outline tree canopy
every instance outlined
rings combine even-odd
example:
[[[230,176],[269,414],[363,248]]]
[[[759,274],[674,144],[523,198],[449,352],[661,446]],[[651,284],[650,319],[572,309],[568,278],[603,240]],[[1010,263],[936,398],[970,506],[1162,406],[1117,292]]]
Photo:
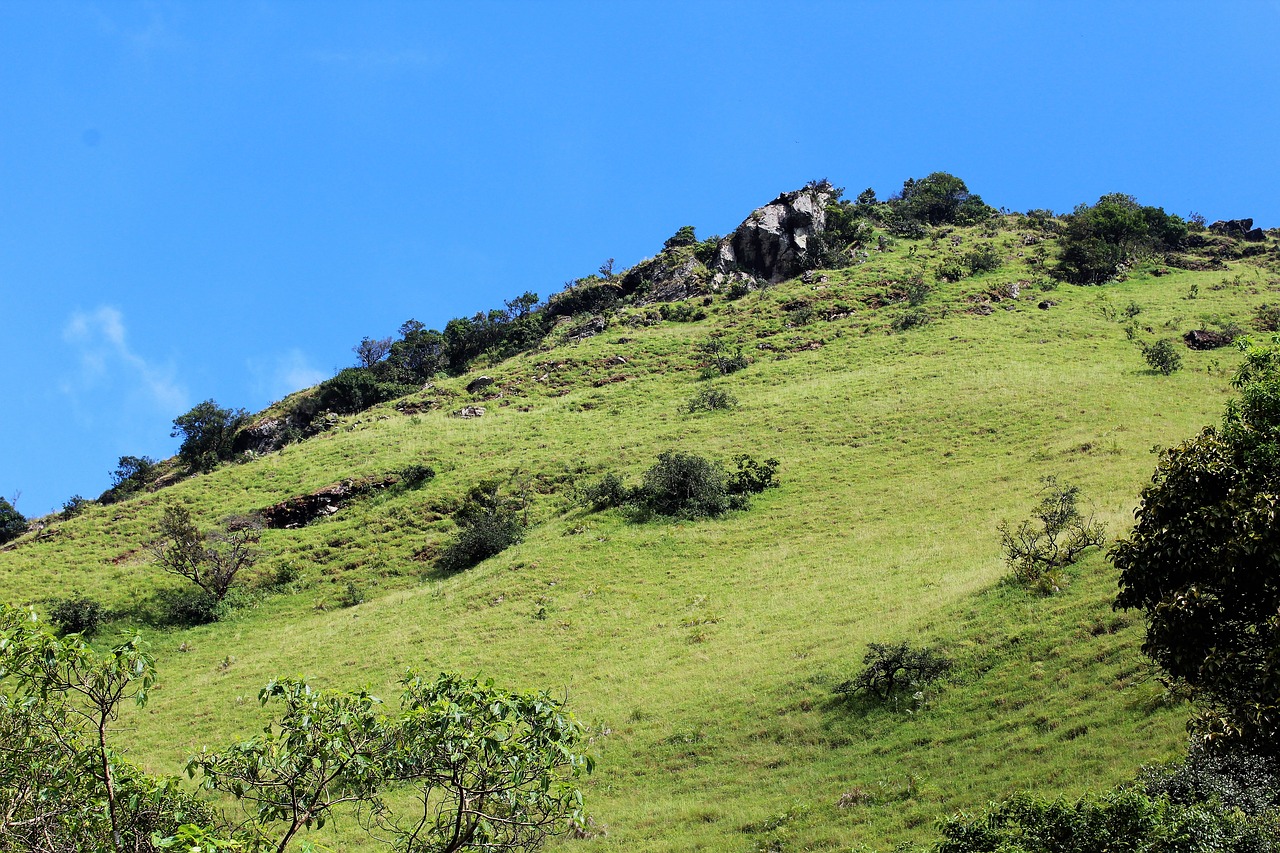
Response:
[[[1241,395],[1229,404],[1220,427],[1211,426],[1162,454],[1151,483],[1143,490],[1133,531],[1113,547],[1111,557],[1121,574],[1116,607],[1143,609],[1149,624],[1144,649],[1173,679],[1187,684],[1202,706],[1192,728],[1206,742],[1243,744],[1266,754],[1280,754],[1280,523],[1280,378],[1279,337],[1270,346],[1251,346],[1236,380]]]

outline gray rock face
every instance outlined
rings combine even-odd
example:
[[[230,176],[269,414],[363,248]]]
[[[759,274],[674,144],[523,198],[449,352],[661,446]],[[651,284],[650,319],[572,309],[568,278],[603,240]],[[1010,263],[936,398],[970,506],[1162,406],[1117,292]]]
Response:
[[[665,251],[656,257],[643,261],[625,273],[622,279],[623,292],[635,293],[638,305],[682,300],[705,292],[708,281],[708,271],[694,258],[686,253]]]
[[[726,273],[739,270],[772,283],[779,282],[799,274],[810,265],[813,237],[825,230],[827,205],[833,194],[821,185],[783,194],[768,204],[756,210],[730,235],[719,244],[714,265],[716,270]]]

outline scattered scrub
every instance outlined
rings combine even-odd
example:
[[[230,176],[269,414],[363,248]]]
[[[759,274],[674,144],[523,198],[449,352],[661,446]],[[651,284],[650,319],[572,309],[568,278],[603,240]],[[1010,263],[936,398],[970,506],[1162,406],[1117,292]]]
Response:
[[[1142,355],[1152,370],[1163,375],[1167,376],[1178,370],[1181,365],[1181,355],[1176,345],[1171,340],[1161,339],[1152,343],[1141,345]]]
[[[60,635],[76,633],[90,638],[109,619],[108,609],[97,601],[78,594],[72,597],[59,600],[53,603],[49,611],[49,620]]]
[[[997,270],[1003,265],[1003,259],[1000,253],[993,244],[985,243],[977,246],[963,255],[962,260],[963,265],[971,275]]]
[[[1083,551],[1104,544],[1104,528],[1091,517],[1083,517],[1077,505],[1080,492],[1079,487],[1060,482],[1053,475],[1042,479],[1041,499],[1029,518],[1014,526],[1007,521],[1001,522],[997,527],[1006,561],[1016,581],[1036,588],[1043,592],[1053,592],[1061,585],[1058,570],[1075,562]]]
[[[692,396],[685,406],[684,411],[690,414],[706,411],[726,410],[735,408],[738,404],[738,399],[729,392],[718,388],[708,387],[700,390]]]
[[[915,693],[922,687],[946,674],[953,666],[954,662],[930,646],[913,647],[905,641],[894,644],[870,643],[863,661],[864,669],[852,679],[837,686],[836,693],[845,696],[862,693],[884,701],[900,693]]]

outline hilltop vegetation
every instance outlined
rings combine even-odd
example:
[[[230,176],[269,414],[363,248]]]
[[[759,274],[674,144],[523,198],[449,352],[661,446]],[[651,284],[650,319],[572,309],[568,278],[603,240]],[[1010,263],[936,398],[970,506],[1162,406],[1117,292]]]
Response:
[[[1128,531],[1157,446],[1172,447],[1220,417],[1240,355],[1233,347],[1191,348],[1274,328],[1280,266],[1275,235],[1184,220],[1116,195],[1068,215],[997,213],[950,174],[912,180],[889,202],[865,191],[852,201],[824,180],[781,196],[723,239],[681,228],[655,257],[617,273],[609,262],[543,302],[533,292],[435,331],[410,320],[394,338],[368,337],[354,347],[360,364],[252,416],[210,401],[175,422],[188,451],[167,462],[122,457],[109,496],[35,523],[0,550],[0,600],[34,607],[72,631],[92,625],[100,651],[142,632],[160,676],[144,711],[125,710],[110,745],[149,774],[176,774],[201,747],[222,751],[268,722],[252,698],[268,683],[349,696],[391,696],[405,671],[481,673],[514,692],[565,691],[597,770],[581,781],[586,818],[554,850],[828,850],[933,843],[936,819],[1012,795],[1082,798],[1073,813],[1107,814],[1094,793],[1134,779],[1141,765],[1184,756],[1188,708],[1142,654],[1142,614],[1112,611],[1118,577],[1093,537],[1067,559],[1027,563],[1033,584],[1011,582],[1000,530],[1016,536],[1030,510],[1053,520],[1058,504],[1036,506],[1045,477],[1054,477],[1109,542]],[[231,540],[255,552],[200,609],[193,581]],[[1139,816],[1165,809],[1175,782],[1111,798]],[[342,810],[314,839],[350,849],[369,842]],[[1166,341],[1182,364],[1168,373],[1147,363],[1142,349]],[[387,802],[403,809],[413,794],[393,785]],[[1045,827],[1065,812],[1033,808]],[[163,571],[166,552],[188,571]]]

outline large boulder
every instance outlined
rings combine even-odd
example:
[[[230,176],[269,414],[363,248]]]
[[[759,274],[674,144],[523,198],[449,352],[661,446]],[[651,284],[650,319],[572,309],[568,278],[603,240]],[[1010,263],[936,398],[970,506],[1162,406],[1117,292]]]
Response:
[[[1260,228],[1253,228],[1253,218],[1246,218],[1234,220],[1218,220],[1207,227],[1210,231],[1234,238],[1252,242],[1262,242],[1266,239],[1264,231]]]
[[[813,254],[817,249],[813,238],[825,230],[827,206],[835,194],[828,184],[818,183],[799,190],[782,194],[768,204],[756,210],[730,235],[719,243],[714,268],[723,273],[741,271],[773,284],[795,276],[813,266]]]

